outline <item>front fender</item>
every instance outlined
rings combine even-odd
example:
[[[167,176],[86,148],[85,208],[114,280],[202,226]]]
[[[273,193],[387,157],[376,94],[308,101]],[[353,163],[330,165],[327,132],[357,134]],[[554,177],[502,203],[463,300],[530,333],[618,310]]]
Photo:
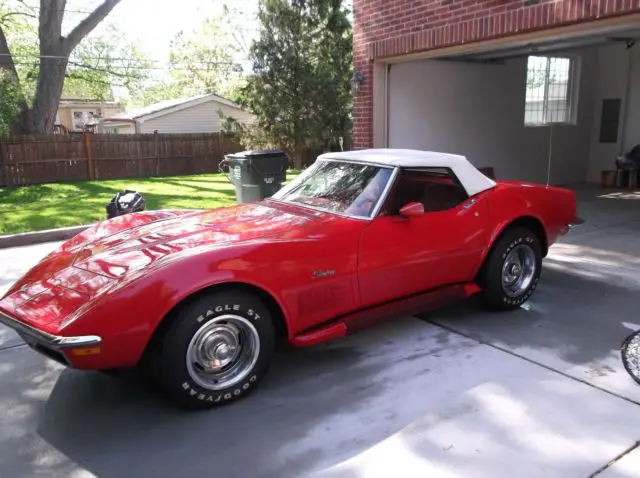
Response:
[[[256,269],[268,268],[268,264],[257,264],[243,259],[264,246],[260,244],[248,244],[239,246],[222,247],[203,253],[192,252],[188,254],[173,256],[166,262],[124,277],[108,291],[74,315],[64,326],[64,335],[100,335],[106,343],[118,344],[122,366],[133,366],[138,362],[148,342],[164,317],[189,296],[209,287],[225,283],[241,283],[259,288],[270,294],[280,306],[287,321],[289,314],[273,284],[255,279],[264,274],[256,273]]]

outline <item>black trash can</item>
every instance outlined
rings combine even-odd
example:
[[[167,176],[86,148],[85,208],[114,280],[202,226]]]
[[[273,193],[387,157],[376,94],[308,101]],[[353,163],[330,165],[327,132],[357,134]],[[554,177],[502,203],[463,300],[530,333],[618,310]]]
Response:
[[[247,151],[226,155],[220,166],[220,170],[227,173],[229,180],[235,187],[237,202],[242,203],[252,202],[267,198],[273,195],[282,187],[282,183],[286,180],[286,173],[289,161],[287,156],[282,150],[261,150],[257,151]]]

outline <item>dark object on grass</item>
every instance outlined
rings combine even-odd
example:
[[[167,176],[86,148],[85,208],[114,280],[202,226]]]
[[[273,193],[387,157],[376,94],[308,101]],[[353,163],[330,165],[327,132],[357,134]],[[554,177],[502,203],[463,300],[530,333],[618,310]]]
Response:
[[[135,212],[145,211],[146,203],[144,197],[138,192],[129,190],[125,190],[117,193],[106,206],[107,219],[110,219],[119,216]]]

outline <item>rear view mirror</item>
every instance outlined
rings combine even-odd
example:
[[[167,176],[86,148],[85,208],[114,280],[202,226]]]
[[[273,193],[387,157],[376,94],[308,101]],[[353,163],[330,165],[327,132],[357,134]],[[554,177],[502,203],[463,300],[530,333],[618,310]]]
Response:
[[[424,213],[424,207],[422,203],[416,202],[409,202],[402,207],[399,212],[402,217],[408,218],[422,216]]]

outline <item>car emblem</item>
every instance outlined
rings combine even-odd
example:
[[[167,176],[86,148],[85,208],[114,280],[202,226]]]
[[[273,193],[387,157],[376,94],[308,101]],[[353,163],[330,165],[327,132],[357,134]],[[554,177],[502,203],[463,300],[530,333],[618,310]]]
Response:
[[[330,277],[335,275],[335,270],[327,270],[325,271],[321,270],[317,270],[313,272],[312,277],[313,278],[319,278]]]

